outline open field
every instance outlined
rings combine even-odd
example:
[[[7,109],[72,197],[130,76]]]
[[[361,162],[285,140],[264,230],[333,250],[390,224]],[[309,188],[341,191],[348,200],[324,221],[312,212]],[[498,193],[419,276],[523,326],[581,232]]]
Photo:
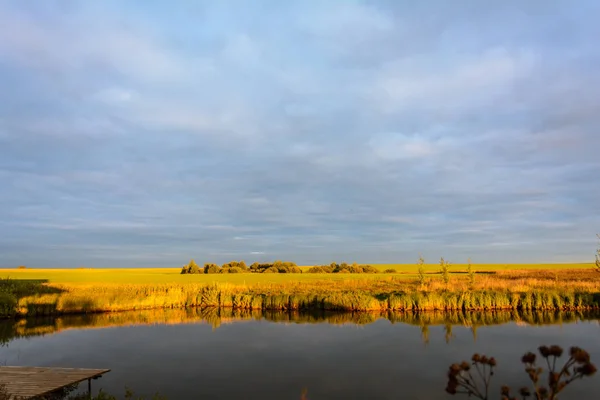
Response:
[[[0,269],[0,278],[46,280],[50,283],[76,283],[89,284],[112,283],[135,284],[172,283],[186,284],[193,283],[210,283],[214,282],[240,284],[300,282],[320,281],[324,280],[381,279],[384,275],[372,274],[257,274],[208,274],[180,275],[180,268],[150,268],[128,269],[113,268],[109,269]],[[580,269],[584,270],[593,268],[593,263],[566,263],[564,264],[473,264],[474,270],[480,273],[485,272],[505,272],[519,270],[550,270],[555,271]],[[398,275],[407,279],[414,279],[417,275],[418,266],[414,264],[373,264],[381,271],[388,269],[395,269],[398,273],[389,275]],[[466,264],[453,264],[450,268],[450,274],[464,273],[466,269]],[[425,264],[424,268],[427,274],[436,274],[440,268],[439,264]],[[307,270],[309,266],[305,266],[301,269]]]
[[[229,307],[243,309],[276,310],[305,310],[310,309],[356,311],[414,310],[456,310],[513,309],[526,310],[590,308],[600,307],[600,274],[593,269],[591,264],[562,264],[540,269],[540,265],[519,265],[517,270],[494,266],[475,266],[477,272],[472,283],[462,266],[451,266],[448,283],[444,282],[437,265],[429,265],[424,283],[420,283],[413,272],[416,266],[395,266],[404,273],[348,274],[262,274],[258,273],[182,275],[175,269],[0,270],[0,316],[49,315],[165,308],[200,307]],[[391,265],[379,266],[387,269]]]

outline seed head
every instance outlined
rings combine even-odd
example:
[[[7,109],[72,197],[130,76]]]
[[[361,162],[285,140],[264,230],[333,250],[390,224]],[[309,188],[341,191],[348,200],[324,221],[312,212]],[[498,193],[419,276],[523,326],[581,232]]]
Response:
[[[573,359],[578,363],[583,364],[589,363],[590,361],[590,357],[588,353],[584,350],[578,347],[572,347],[570,350],[570,354]]]
[[[550,354],[553,356],[557,357],[561,357],[563,352],[563,350],[560,346],[556,345],[552,345],[550,348]]]
[[[538,349],[543,358],[547,358],[550,354],[550,349],[546,346],[540,346]]]
[[[536,355],[530,352],[529,352],[522,356],[522,363],[527,364],[532,364],[535,362],[536,356]]]
[[[589,376],[594,375],[597,370],[595,366],[591,363],[587,363],[582,366],[577,368],[577,372],[580,373],[584,376]]]

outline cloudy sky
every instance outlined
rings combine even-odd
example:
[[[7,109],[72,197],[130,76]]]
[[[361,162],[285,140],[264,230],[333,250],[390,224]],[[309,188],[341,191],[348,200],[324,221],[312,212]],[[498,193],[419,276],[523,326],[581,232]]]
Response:
[[[199,262],[213,261],[290,259],[302,263],[341,261],[374,262],[414,262],[420,253],[434,263],[441,255],[458,264],[470,256],[475,262],[592,261],[600,227],[600,33],[598,1],[365,1],[28,1],[0,1],[0,268],[23,264],[34,267],[179,266],[193,256]]]

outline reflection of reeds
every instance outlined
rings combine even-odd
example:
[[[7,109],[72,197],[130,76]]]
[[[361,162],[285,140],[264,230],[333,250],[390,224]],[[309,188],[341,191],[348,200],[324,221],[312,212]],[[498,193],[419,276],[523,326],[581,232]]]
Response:
[[[474,335],[477,327],[515,322],[519,324],[538,325],[570,323],[581,320],[600,320],[600,311],[526,311],[510,310],[480,312],[476,311],[428,312],[331,312],[320,310],[307,312],[263,310],[248,310],[210,307],[201,308],[158,310],[147,310],[113,313],[103,313],[83,315],[70,315],[55,317],[32,318],[15,320],[5,320],[0,323],[0,342],[5,342],[14,338],[34,336],[50,334],[70,329],[102,328],[123,326],[165,324],[206,323],[216,328],[222,324],[240,321],[257,320],[303,324],[327,323],[340,325],[345,324],[368,324],[382,318],[394,323],[403,323],[421,327],[424,340],[428,340],[429,326],[444,326],[447,340],[452,339],[452,326],[472,327]]]

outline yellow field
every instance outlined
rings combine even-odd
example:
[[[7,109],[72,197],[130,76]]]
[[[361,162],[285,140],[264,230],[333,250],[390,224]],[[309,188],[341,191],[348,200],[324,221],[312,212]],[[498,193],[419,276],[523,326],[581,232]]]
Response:
[[[422,282],[417,278],[417,265],[378,265],[379,270],[395,268],[398,273],[350,274],[305,273],[299,274],[257,273],[180,275],[180,269],[0,269],[0,316],[29,315],[55,315],[59,314],[189,307],[229,307],[247,309],[291,310],[310,309],[357,311],[416,310],[522,309],[529,310],[595,308],[600,307],[600,273],[596,272],[592,264],[565,264],[473,265],[476,273],[470,278],[465,272],[465,265],[452,265],[448,279],[443,279],[436,264],[425,265],[426,275]]]
[[[214,274],[180,275],[180,268],[152,268],[124,269],[115,268],[107,269],[0,269],[0,278],[43,280],[56,284],[67,283],[78,283],[91,284],[95,283],[156,284],[178,283],[180,284],[217,282],[221,283],[244,284],[303,282],[310,282],[328,280],[336,281],[349,280],[381,279],[393,274],[262,274],[254,273],[232,274]],[[593,263],[566,263],[559,264],[474,264],[473,269],[478,272],[495,272],[519,270],[546,270],[593,269]],[[379,264],[374,266],[381,271],[388,269],[395,269],[398,276],[412,279],[416,278],[418,266],[414,264]],[[450,267],[450,274],[465,272],[466,264],[455,264]],[[437,264],[425,264],[425,271],[430,274],[438,272],[441,267]],[[306,266],[302,269],[310,268]]]

